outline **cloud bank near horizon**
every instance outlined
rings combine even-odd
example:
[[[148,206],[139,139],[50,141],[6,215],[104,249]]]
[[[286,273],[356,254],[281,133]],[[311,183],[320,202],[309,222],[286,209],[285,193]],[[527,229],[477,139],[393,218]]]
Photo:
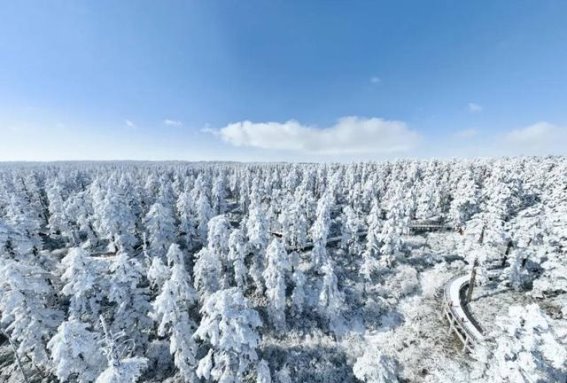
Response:
[[[230,124],[213,132],[224,141],[236,147],[249,147],[265,149],[328,155],[386,153],[402,153],[410,151],[418,145],[421,137],[416,131],[409,129],[405,122],[386,120],[379,118],[365,118],[354,116],[340,118],[334,125],[324,128],[320,128],[304,125],[294,119],[286,122],[261,122],[243,121]]]
[[[241,121],[213,128],[207,125],[200,130],[206,134],[196,134],[197,128],[186,125],[179,126],[180,120],[156,120],[152,125],[140,118],[129,120],[131,124],[119,119],[112,125],[104,127],[55,119],[46,123],[39,120],[0,120],[0,161],[51,160],[105,160],[128,159],[134,160],[247,161],[376,161],[408,158],[468,158],[533,155],[567,155],[567,125],[543,121],[501,129],[456,127],[442,135],[431,135],[423,125],[374,117],[369,118],[352,116],[342,118],[328,127],[319,127],[292,120],[285,122],[265,122]],[[157,140],[155,132],[160,132]]]
[[[466,150],[462,151],[466,157],[476,156],[483,157],[489,156],[565,154],[565,145],[567,145],[567,127],[542,121],[526,126],[499,132],[482,134],[478,129],[457,130],[444,141],[428,141],[428,136],[414,129],[410,129],[405,122],[374,117],[370,118],[352,116],[340,118],[333,126],[322,128],[305,125],[295,120],[283,122],[254,122],[247,120],[229,124],[219,129],[205,128],[202,132],[211,133],[233,147],[243,149],[250,148],[261,149],[268,152],[316,156],[322,160],[332,155],[340,158],[355,157],[359,155],[383,157],[383,155],[401,157],[443,156],[443,153],[455,153],[448,149],[453,145]],[[453,142],[451,138],[461,141]]]

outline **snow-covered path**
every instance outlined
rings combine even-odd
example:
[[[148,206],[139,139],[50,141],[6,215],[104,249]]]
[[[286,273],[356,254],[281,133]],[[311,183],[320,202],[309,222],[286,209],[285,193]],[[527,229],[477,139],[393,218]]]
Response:
[[[469,280],[469,275],[463,275],[450,279],[445,286],[444,295],[444,309],[445,315],[450,322],[450,330],[455,330],[455,332],[464,345],[463,349],[472,350],[473,345],[484,342],[484,337],[480,329],[474,322],[465,309],[463,301],[461,299],[461,292],[468,286]]]

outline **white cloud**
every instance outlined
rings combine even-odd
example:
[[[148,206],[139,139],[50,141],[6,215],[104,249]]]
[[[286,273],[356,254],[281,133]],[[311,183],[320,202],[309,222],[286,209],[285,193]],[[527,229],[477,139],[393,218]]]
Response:
[[[475,129],[465,129],[460,131],[459,131],[454,134],[455,137],[463,139],[472,138],[478,135],[478,131]]]
[[[380,77],[374,76],[370,78],[370,82],[373,84],[378,84],[382,82],[380,81],[382,81]]]
[[[547,122],[539,122],[526,127],[513,130],[509,132],[505,135],[505,138],[508,143],[524,147],[537,149],[549,146],[561,145],[565,145],[565,141],[567,137],[567,128],[558,126]]]
[[[179,120],[165,119],[162,123],[168,126],[175,127],[182,127],[183,125],[184,124],[180,121]]]
[[[128,119],[127,119],[124,121],[127,127],[131,129],[135,129],[137,127],[135,123]]]
[[[362,118],[353,116],[339,119],[335,125],[322,129],[303,125],[296,121],[292,120],[282,123],[274,122],[256,123],[249,121],[244,121],[230,124],[214,133],[225,141],[237,147],[251,147],[309,153],[330,154],[394,153],[399,152],[406,152],[416,146],[420,138],[418,133],[409,129],[404,122],[383,120],[379,118]]]
[[[470,113],[478,113],[483,111],[483,107],[477,103],[471,102],[469,104],[468,102],[467,108]]]

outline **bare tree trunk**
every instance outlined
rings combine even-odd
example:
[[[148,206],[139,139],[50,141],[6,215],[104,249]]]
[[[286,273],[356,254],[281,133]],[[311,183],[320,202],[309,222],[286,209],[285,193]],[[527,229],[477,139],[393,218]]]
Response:
[[[13,351],[17,365],[23,376],[24,381],[25,383],[29,383],[28,377],[27,376],[22,365],[21,361],[17,352],[17,349],[11,339],[9,335],[2,329],[0,329],[1,334],[5,337],[6,337]]]
[[[472,295],[475,282],[476,274],[476,268],[478,265],[478,261],[476,258],[473,263],[473,267],[472,268],[468,285],[468,289],[467,294],[466,301],[467,305],[472,299]]]

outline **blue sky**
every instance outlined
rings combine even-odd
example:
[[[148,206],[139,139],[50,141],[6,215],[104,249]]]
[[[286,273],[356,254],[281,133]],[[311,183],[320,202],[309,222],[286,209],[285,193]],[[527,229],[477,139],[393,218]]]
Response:
[[[136,159],[223,160],[295,160],[344,161],[366,159],[494,156],[524,154],[566,154],[567,148],[567,2],[563,1],[194,1],[0,1],[0,160]]]

